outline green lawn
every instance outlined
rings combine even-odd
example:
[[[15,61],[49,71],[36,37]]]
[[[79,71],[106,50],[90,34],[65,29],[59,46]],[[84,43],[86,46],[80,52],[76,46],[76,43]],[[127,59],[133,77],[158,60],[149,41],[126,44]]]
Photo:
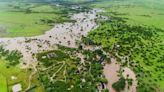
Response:
[[[8,92],[7,89],[7,85],[6,78],[2,75],[0,73],[0,92]]]

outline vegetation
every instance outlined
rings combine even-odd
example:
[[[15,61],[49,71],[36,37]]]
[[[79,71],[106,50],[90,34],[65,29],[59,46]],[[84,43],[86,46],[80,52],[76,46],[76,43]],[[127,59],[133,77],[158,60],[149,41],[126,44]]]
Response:
[[[12,92],[12,86],[16,84],[20,84],[22,85],[22,89],[24,90],[28,87],[29,83],[29,77],[32,71],[29,69],[19,69],[21,68],[17,66],[13,66],[9,65],[6,63],[7,61],[0,59],[0,71],[1,69],[0,73],[1,77],[0,75],[0,88],[1,92]],[[31,83],[32,88],[34,86],[36,86],[35,90],[34,88],[35,92],[43,92],[43,88],[40,83],[37,79],[37,75],[34,75],[32,79],[32,85]],[[16,79],[12,79],[13,76]]]
[[[96,52],[81,50],[74,49],[68,48],[61,46],[59,46],[59,49],[51,51],[41,53],[37,54],[37,57],[40,62],[38,66],[39,73],[40,77],[40,80],[43,84],[46,90],[46,92],[78,92],[93,92],[97,91],[100,84],[105,84],[108,82],[107,81],[102,75],[101,77],[102,73],[103,65],[100,63],[96,57],[97,53]],[[84,62],[83,60],[84,58]]]
[[[92,3],[92,6],[95,7],[103,8],[109,13],[104,13],[108,16],[115,16],[123,18],[128,18],[127,23],[131,25],[138,25],[142,24],[143,25],[154,26],[161,29],[164,29],[163,23],[164,19],[164,9],[163,4],[164,6],[164,1],[162,0],[109,0],[101,0],[101,2]]]
[[[12,86],[16,84],[20,84],[22,85],[22,89],[24,90],[28,87],[29,83],[29,77],[31,74],[33,70],[31,68],[27,69],[21,69],[19,65],[17,64],[20,64],[20,61],[22,57],[21,53],[17,51],[12,51],[6,50],[2,47],[4,46],[0,46],[0,71],[1,69],[0,74],[0,91],[5,92],[12,92]],[[36,87],[33,89],[37,92],[42,92],[43,90],[43,88],[40,83],[37,79],[37,74],[35,74],[31,80],[34,83],[30,84],[31,86],[32,87]]]
[[[2,75],[0,75],[0,92],[7,92],[7,85],[6,78]]]
[[[125,82],[126,80],[122,77],[118,80],[120,81],[118,81],[111,86],[118,92],[122,92],[120,91],[124,90],[126,83]]]
[[[98,3],[92,5],[95,7],[100,7],[106,9],[107,12],[102,13],[102,15],[109,16],[109,20],[108,20],[104,22],[100,22],[100,27],[99,27],[95,30],[91,32],[90,32],[88,36],[83,38],[83,40],[85,44],[96,45],[102,46],[103,50],[110,53],[118,59],[116,60],[121,61],[121,62],[123,66],[127,66],[132,68],[136,74],[138,80],[138,84],[137,91],[140,92],[156,92],[154,91],[159,90],[163,91],[164,80],[163,77],[163,61],[164,43],[163,45],[164,37],[164,32],[163,27],[162,25],[159,24],[163,24],[163,20],[162,22],[163,15],[158,15],[162,17],[157,17],[158,13],[163,13],[162,8],[160,5],[164,4],[162,3],[158,6],[154,6],[153,5],[154,9],[150,11],[149,5],[145,3],[146,2],[152,1],[153,0],[145,1],[142,4],[140,0],[138,0],[132,4],[133,0],[122,1],[118,0],[119,1],[105,1],[101,3]],[[146,17],[147,12],[155,12],[149,16],[152,16],[150,17]],[[139,15],[146,15],[144,16],[137,16]],[[157,18],[161,18],[158,21]],[[137,22],[137,21],[141,21],[142,22]],[[154,3],[158,3],[160,2],[156,2]]]
[[[7,61],[9,61],[7,63],[14,66],[20,63],[20,59],[22,58],[22,54],[18,51],[16,50],[12,51],[6,50],[2,47],[4,46],[0,46],[0,58],[2,58],[6,60]]]
[[[1,31],[0,37],[8,37],[27,36],[33,36],[37,35],[42,34],[46,31],[53,27],[55,24],[56,23],[61,23],[70,21],[74,21],[70,19],[69,14],[76,12],[78,11],[64,6],[59,6],[55,4],[41,3],[18,3],[0,2],[0,9],[1,7],[0,14],[0,33]]]
[[[164,36],[161,36],[164,31],[159,29],[155,28],[140,26],[132,26],[119,21],[112,21],[108,22],[102,23],[102,26],[101,26],[97,29],[89,34],[88,37],[83,38],[85,43],[89,43],[85,41],[87,40],[85,39],[91,39],[92,41],[91,42],[98,45],[101,45],[106,52],[111,52],[115,57],[119,58],[123,65],[127,66],[131,66],[136,73],[138,78],[139,83],[138,90],[143,89],[141,90],[146,90],[150,89],[151,90],[156,87],[152,88],[152,84],[153,85],[160,86],[160,88],[164,88],[162,86],[164,82],[161,74],[163,73],[162,67],[163,65],[163,56],[164,46],[160,43],[162,43],[162,37]],[[124,60],[122,59],[121,58],[125,56],[129,57]],[[144,86],[145,84],[146,88],[142,86]],[[151,85],[150,87],[146,85]]]
[[[73,22],[73,20],[70,20],[70,14],[77,12],[84,11],[92,7],[97,8],[102,8],[107,11],[100,14],[101,15],[109,17],[109,19],[105,21],[101,21],[97,20],[99,27],[88,34],[88,36],[82,38],[84,44],[89,45],[100,46],[103,48],[95,51],[83,50],[82,46],[78,49],[74,49],[61,46],[57,49],[36,54],[36,57],[39,62],[37,67],[38,75],[34,75],[32,81],[32,85],[29,91],[36,91],[40,92],[44,90],[40,82],[43,83],[46,92],[94,92],[98,91],[100,86],[102,88],[101,92],[108,92],[108,90],[103,87],[107,82],[102,73],[103,65],[104,61],[109,61],[110,59],[103,53],[109,53],[113,56],[120,62],[122,66],[130,67],[135,73],[138,81],[137,92],[149,92],[164,91],[164,52],[164,28],[163,24],[164,18],[164,1],[160,0],[92,0],[96,2],[85,0],[73,0],[53,1],[62,5],[51,3],[51,4],[46,0],[34,0],[35,3],[30,2],[23,0],[27,3],[22,2],[16,3],[0,2],[0,37],[32,36],[42,34],[56,24],[54,23],[61,23],[70,21]],[[0,78],[0,91],[9,89],[10,92],[13,84],[20,83],[23,85],[23,89],[27,88],[28,84],[29,76],[33,70],[31,69],[23,70],[17,67],[22,56],[18,51],[10,51],[6,50],[2,47],[0,47],[0,71]],[[120,80],[112,85],[114,89],[119,92],[124,89],[126,80],[130,86],[132,83],[132,79],[125,79],[121,77]],[[73,9],[69,6],[82,4],[84,8]],[[11,80],[11,76],[15,76],[18,78],[15,80]],[[5,81],[1,81],[2,80],[7,80]]]

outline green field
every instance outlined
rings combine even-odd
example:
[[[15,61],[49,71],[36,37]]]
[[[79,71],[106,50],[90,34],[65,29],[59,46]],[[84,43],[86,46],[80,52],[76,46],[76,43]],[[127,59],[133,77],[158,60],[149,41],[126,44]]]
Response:
[[[6,78],[2,75],[0,73],[0,92],[8,92],[7,89],[7,85]]]
[[[32,36],[42,34],[46,31],[47,31],[55,25],[55,23],[62,23],[66,21],[69,21],[68,12],[70,10],[61,6],[57,6],[48,4],[28,3],[1,3],[0,1],[0,33],[1,31],[0,37],[9,37],[26,36]]]
[[[2,60],[0,58],[0,71],[1,69],[0,74],[0,92],[11,92],[12,86],[15,84],[19,83],[23,86],[22,87],[23,90],[27,88],[29,81],[28,83],[29,76],[31,73],[31,71],[27,69],[26,70],[22,69],[21,69],[17,66],[11,66],[5,63],[8,61]],[[36,92],[42,92],[43,90],[42,86],[40,85],[36,78],[37,78],[37,76],[33,76],[32,82],[32,86],[36,85],[38,86],[34,89],[35,91]],[[15,80],[12,80],[11,77],[14,76],[18,79]]]
[[[141,24],[146,25],[153,26],[164,29],[163,23],[164,19],[164,9],[163,4],[164,6],[164,1],[162,0],[131,0],[123,0],[125,1],[119,0],[115,0],[107,1],[109,0],[104,0],[104,1],[92,4],[92,6],[96,7],[103,8],[108,12],[107,15],[110,16],[116,16],[126,18],[128,18],[128,20],[127,20],[129,24],[139,25]]]

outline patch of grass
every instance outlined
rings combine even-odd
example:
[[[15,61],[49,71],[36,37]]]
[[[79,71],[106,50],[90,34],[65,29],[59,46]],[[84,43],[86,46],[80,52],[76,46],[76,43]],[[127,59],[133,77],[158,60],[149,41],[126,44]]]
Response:
[[[6,79],[3,75],[0,74],[0,92],[8,92],[7,88],[7,84]]]

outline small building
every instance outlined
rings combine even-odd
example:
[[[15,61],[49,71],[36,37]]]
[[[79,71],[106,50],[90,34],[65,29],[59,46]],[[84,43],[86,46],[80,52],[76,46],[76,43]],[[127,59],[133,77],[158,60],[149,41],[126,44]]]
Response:
[[[22,90],[22,85],[21,84],[17,84],[12,87],[12,92],[21,92]]]
[[[11,76],[11,77],[12,80],[16,80],[18,78],[14,76]]]
[[[48,59],[51,59],[56,57],[56,54],[54,53],[50,53],[48,54],[47,55]]]
[[[105,58],[103,56],[99,59],[99,63],[102,64],[104,62]]]

